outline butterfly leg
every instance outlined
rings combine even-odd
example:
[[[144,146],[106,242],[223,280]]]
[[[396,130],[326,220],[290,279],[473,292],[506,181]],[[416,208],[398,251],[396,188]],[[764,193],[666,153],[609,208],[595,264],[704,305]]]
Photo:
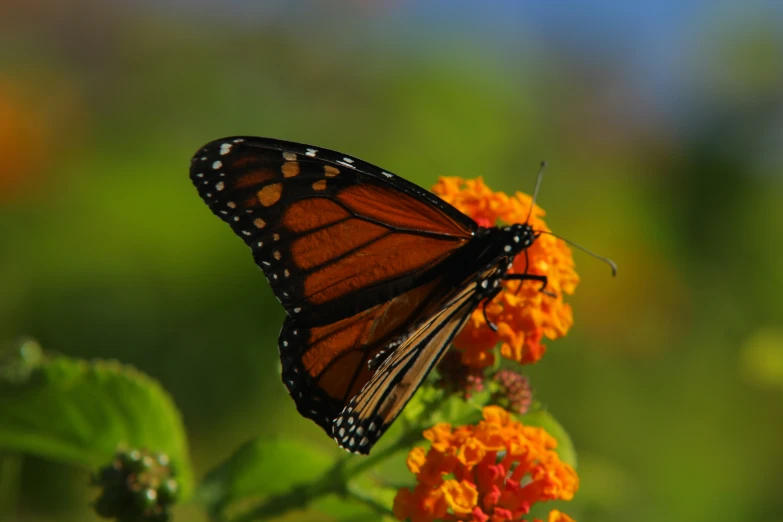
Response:
[[[528,280],[541,281],[542,285],[539,291],[550,297],[557,297],[554,293],[545,290],[548,283],[548,276],[528,274],[527,272],[529,265],[529,255],[527,250],[524,250],[525,262],[525,271],[521,274],[507,274],[502,278],[505,280],[518,280],[519,284],[515,292],[515,296],[520,291],[523,281]]]
[[[492,299],[487,299],[484,301],[483,308],[483,316],[487,325],[493,332],[497,332],[498,328],[496,324],[494,323],[488,318],[486,310],[487,306]]]
[[[486,296],[484,300],[482,310],[485,321],[488,327],[494,332],[498,331],[498,326],[488,318],[486,309],[488,304],[501,292],[501,288],[498,280],[495,280],[492,285],[492,288]]]
[[[548,283],[548,279],[546,275],[524,274],[506,274],[503,280],[516,280],[520,281],[520,288],[523,281],[529,280],[536,281],[540,281],[542,285],[539,291],[550,297],[557,297],[555,294],[546,290],[545,289]]]

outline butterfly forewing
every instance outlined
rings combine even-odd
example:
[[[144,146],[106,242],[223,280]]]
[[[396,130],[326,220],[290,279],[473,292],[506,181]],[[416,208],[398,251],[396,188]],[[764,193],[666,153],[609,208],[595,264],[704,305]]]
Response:
[[[433,195],[400,178],[364,162],[330,151],[292,143],[256,138],[228,138],[210,143],[197,153],[191,164],[191,178],[211,210],[228,224],[252,249],[256,261],[267,277],[276,295],[290,315],[323,322],[333,320],[344,310],[343,316],[388,300],[433,276],[428,272],[469,240],[478,225]]]

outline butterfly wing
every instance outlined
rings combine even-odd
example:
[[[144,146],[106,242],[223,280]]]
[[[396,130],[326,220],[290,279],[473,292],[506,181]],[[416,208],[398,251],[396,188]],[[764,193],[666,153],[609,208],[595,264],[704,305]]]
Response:
[[[301,414],[312,419],[349,450],[366,453],[400,411],[478,303],[473,282],[455,289],[465,278],[454,274],[473,272],[470,263],[474,256],[464,248],[479,228],[475,222],[429,192],[371,164],[328,150],[299,144],[261,138],[240,137],[217,140],[203,147],[191,161],[191,179],[209,208],[232,227],[253,251],[254,257],[288,314],[279,339],[283,379]],[[356,418],[356,428],[368,434],[344,436],[338,423],[346,422]]]
[[[313,419],[345,449],[366,454],[394,420],[415,391],[437,363],[483,297],[477,288],[486,275],[479,275],[456,287],[449,277],[445,276],[401,295],[385,303],[330,325],[310,328],[300,325],[296,318],[287,318],[280,337],[284,381],[303,416]]]
[[[404,336],[402,342],[394,348],[359,392],[338,415],[332,426],[332,435],[342,448],[365,455],[396,418],[421,384],[440,360],[455,337],[460,331],[483,298],[483,294],[477,291],[479,283],[487,276],[479,276],[451,293],[440,305],[436,313],[428,315]]]
[[[252,250],[256,262],[266,275],[275,294],[289,314],[308,324],[328,324],[386,301],[435,277],[437,266],[469,241],[478,227],[475,222],[432,194],[403,179],[370,164],[333,151],[299,144],[261,138],[240,137],[217,140],[202,148],[191,161],[191,179],[212,211],[231,226]]]

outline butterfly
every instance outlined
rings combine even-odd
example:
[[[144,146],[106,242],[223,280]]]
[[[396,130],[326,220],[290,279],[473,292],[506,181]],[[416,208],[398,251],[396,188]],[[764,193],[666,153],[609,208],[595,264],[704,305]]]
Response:
[[[313,420],[345,450],[367,455],[444,354],[475,309],[500,293],[502,280],[538,281],[543,291],[548,279],[543,275],[508,273],[516,256],[531,246],[539,235],[527,223],[485,228],[435,195],[402,178],[369,163],[332,150],[268,138],[232,137],[213,141],[199,150],[191,161],[190,178],[213,213],[227,223],[248,246],[287,314],[278,341],[283,380],[301,415]]]

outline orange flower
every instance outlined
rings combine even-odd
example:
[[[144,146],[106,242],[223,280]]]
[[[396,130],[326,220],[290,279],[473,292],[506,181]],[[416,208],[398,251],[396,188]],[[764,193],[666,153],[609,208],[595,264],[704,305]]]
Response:
[[[553,510],[549,513],[548,522],[575,522],[572,518],[565,514],[557,510]]]
[[[439,424],[423,433],[432,443],[430,449],[414,448],[408,456],[408,468],[417,475],[417,485],[412,491],[406,487],[399,490],[394,502],[394,514],[400,520],[411,520],[415,522],[430,522],[436,520],[487,522],[522,520],[534,503],[550,500],[571,500],[578,486],[578,478],[573,468],[561,461],[555,451],[556,441],[541,428],[525,426],[511,417],[509,413],[497,406],[486,406],[483,411],[484,420],[473,426],[461,426],[454,428],[447,424]],[[574,522],[570,518],[554,509],[549,516],[549,522]]]
[[[571,307],[563,301],[563,294],[573,294],[579,279],[575,271],[571,252],[563,240],[545,234],[540,236],[528,250],[529,264],[526,268],[525,254],[517,255],[510,273],[524,273],[546,275],[548,279],[547,290],[557,297],[552,297],[540,292],[540,284],[533,282],[520,283],[515,281],[504,284],[504,289],[486,308],[488,318],[498,326],[498,332],[493,332],[486,324],[482,305],[477,308],[455,342],[455,347],[460,351],[463,364],[476,368],[491,366],[494,362],[493,348],[501,341],[501,355],[524,364],[537,362],[545,352],[545,346],[540,343],[543,337],[553,340],[565,335],[573,322]],[[532,200],[530,196],[519,192],[513,197],[491,191],[480,178],[469,180],[453,177],[441,177],[432,191],[483,226],[493,226],[499,223],[508,224],[522,223],[526,221]],[[537,231],[550,231],[542,219],[546,213],[535,204],[528,223]]]

